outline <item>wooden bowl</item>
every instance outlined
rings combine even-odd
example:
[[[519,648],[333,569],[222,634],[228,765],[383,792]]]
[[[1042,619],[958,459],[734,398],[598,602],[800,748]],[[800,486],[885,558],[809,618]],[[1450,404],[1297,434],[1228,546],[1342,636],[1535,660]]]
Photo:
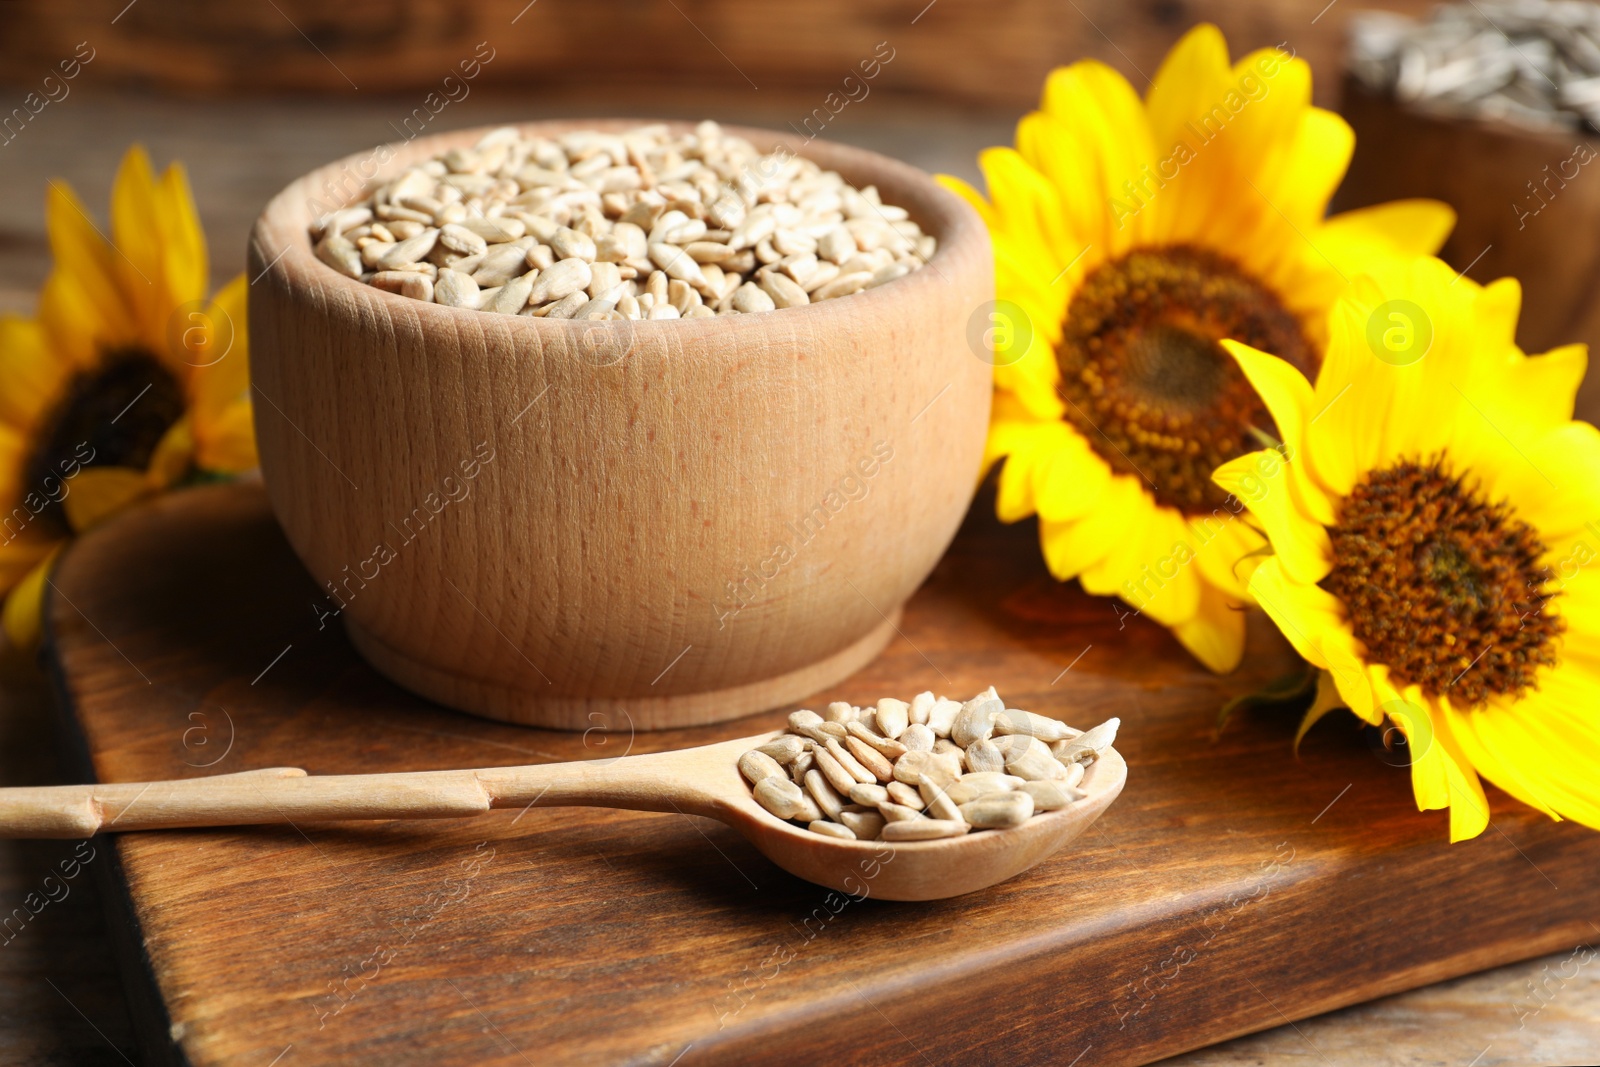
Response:
[[[860,187],[871,183],[940,241],[927,266],[874,290],[805,307],[710,319],[581,324],[423,304],[343,277],[315,258],[307,230],[314,217],[417,160],[478,139],[482,129],[443,134],[350,157],[297,180],[269,203],[249,244],[249,327],[257,435],[268,496],[297,553],[329,595],[316,611],[337,612],[360,654],[394,682],[457,709],[525,724],[584,730],[602,719],[659,729],[717,721],[784,704],[835,683],[872,659],[894,634],[901,607],[947,548],[975,490],[990,402],[991,365],[968,345],[968,319],[994,294],[989,243],[977,214],[918,170],[867,151],[734,128],[763,149],[786,143]],[[528,131],[629,127],[632,121],[531,123]]]

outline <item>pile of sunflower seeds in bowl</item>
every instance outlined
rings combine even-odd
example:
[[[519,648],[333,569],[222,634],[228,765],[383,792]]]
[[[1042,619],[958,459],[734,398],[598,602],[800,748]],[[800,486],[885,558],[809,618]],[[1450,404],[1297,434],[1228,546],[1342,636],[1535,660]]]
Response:
[[[790,714],[787,733],[742,755],[737,765],[761,806],[778,818],[804,824],[812,833],[844,840],[917,841],[953,837],[973,831],[1017,827],[1036,814],[1065,807],[1087,795],[1079,788],[1086,770],[1114,741],[1121,720],[1114,718],[1084,732],[1049,717],[1007,708],[992,687],[963,703],[923,692],[909,702],[885,697],[872,709],[835,701],[821,714],[803,709]]]
[[[1499,120],[1538,130],[1600,130],[1600,6],[1585,0],[1473,0],[1436,7],[1424,22],[1389,12],[1362,12],[1352,16],[1350,27],[1350,70],[1368,88],[1423,111],[1446,116]]]
[[[702,122],[691,131],[675,135],[663,124],[616,133],[585,129],[543,138],[507,126],[488,133],[471,148],[457,148],[411,166],[360,202],[319,219],[312,233],[317,257],[339,273],[418,300],[499,313],[584,320],[681,318],[770,311],[846,296],[892,281],[925,264],[937,247],[902,207],[883,203],[875,186],[855,189],[838,174],[786,151],[763,154],[742,138],[727,135],[715,122]]]

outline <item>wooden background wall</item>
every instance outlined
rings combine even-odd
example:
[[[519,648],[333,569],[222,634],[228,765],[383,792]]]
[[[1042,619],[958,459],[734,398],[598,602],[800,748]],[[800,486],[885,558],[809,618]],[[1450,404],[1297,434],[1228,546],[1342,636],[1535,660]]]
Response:
[[[334,96],[421,91],[434,87],[483,41],[495,54],[474,85],[569,93],[601,83],[601,95],[635,97],[641,89],[683,99],[724,92],[777,105],[832,89],[881,40],[896,50],[874,89],[967,106],[1020,109],[1035,101],[1042,76],[1050,67],[1088,55],[1113,63],[1140,86],[1181,31],[1198,20],[1217,22],[1236,51],[1285,42],[1313,62],[1322,103],[1336,96],[1346,20],[1362,6],[1421,12],[1427,0],[1031,0],[569,0],[243,0],[226,3],[177,0],[23,0],[0,5],[0,82],[34,85],[83,40],[95,49],[92,84],[208,95],[271,92],[317,92]]]

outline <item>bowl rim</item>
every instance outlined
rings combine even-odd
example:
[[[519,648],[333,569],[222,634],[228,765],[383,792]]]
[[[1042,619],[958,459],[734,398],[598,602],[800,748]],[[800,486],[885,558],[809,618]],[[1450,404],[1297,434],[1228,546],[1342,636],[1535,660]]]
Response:
[[[988,231],[974,207],[913,165],[867,149],[814,138],[803,139],[765,128],[719,123],[724,132],[749,140],[765,153],[781,146],[843,176],[854,186],[890,184],[896,194],[886,201],[901,207],[939,242],[934,257],[921,267],[880,286],[822,302],[758,313],[660,320],[608,320],[601,322],[502,314],[421,301],[383,290],[338,272],[315,255],[311,234],[311,198],[324,181],[387,152],[389,156],[356,191],[339,201],[335,211],[363,197],[372,186],[417,161],[475,141],[488,132],[508,126],[525,133],[553,134],[590,129],[612,132],[647,125],[664,125],[674,132],[693,130],[697,121],[627,118],[559,118],[473,126],[380,145],[339,158],[294,179],[270,200],[252,227],[247,252],[251,277],[268,278],[288,289],[325,290],[328,297],[342,294],[393,314],[404,312],[426,329],[505,328],[545,342],[574,344],[597,326],[626,329],[632,338],[675,339],[686,344],[738,330],[860,330],[862,316],[939,299],[936,288],[953,284],[945,269],[964,275],[956,263],[975,255],[990,256]]]

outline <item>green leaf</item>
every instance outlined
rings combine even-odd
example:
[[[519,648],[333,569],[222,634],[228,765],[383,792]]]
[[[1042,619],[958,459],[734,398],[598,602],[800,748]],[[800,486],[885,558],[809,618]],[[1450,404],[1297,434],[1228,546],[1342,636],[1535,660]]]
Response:
[[[227,472],[208,470],[196,467],[192,469],[187,477],[183,479],[181,484],[187,486],[197,486],[232,482],[237,480],[237,476]]]
[[[1308,664],[1298,670],[1274,679],[1258,690],[1235,697],[1225,703],[1220,711],[1216,731],[1219,738],[1234,713],[1242,709],[1285,704],[1303,697],[1312,690],[1319,672]]]
[[[1259,427],[1253,425],[1248,427],[1248,431],[1264,448],[1277,450],[1282,448],[1282,442],[1278,439]]]

